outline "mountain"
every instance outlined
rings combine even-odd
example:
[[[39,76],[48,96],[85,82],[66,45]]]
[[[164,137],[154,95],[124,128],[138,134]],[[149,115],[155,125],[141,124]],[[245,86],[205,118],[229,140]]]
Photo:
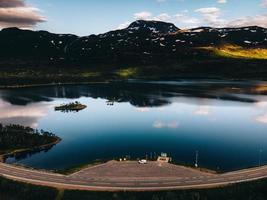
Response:
[[[236,28],[223,28],[201,27],[192,29],[184,30],[177,28],[174,24],[157,21],[149,21],[139,20],[134,22],[124,29],[111,31],[103,34],[81,37],[70,34],[55,34],[44,31],[21,30],[17,28],[8,28],[0,31],[0,76],[8,71],[11,75],[15,71],[16,76],[12,76],[14,83],[20,76],[24,77],[29,73],[28,77],[39,77],[44,74],[44,80],[47,77],[56,82],[62,79],[63,71],[70,70],[66,76],[71,76],[70,80],[73,80],[73,76],[81,72],[80,68],[83,68],[86,79],[92,74],[105,74],[105,76],[127,76],[137,73],[145,77],[151,76],[156,77],[160,76],[189,77],[219,77],[223,76],[232,77],[267,77],[267,29],[255,26]],[[82,79],[78,74],[74,81]],[[45,75],[44,71],[52,71]],[[117,72],[122,69],[128,69],[125,71]]]
[[[0,58],[29,58],[48,59],[53,58],[55,55],[58,59],[66,57],[66,49],[69,44],[78,38],[77,36],[68,34],[53,34],[46,31],[39,31],[21,30],[17,28],[9,28],[3,29],[0,33]]]
[[[128,28],[125,28],[129,31],[133,30],[144,31],[152,31],[152,33],[157,34],[168,34],[175,33],[180,29],[175,26],[174,24],[170,23],[163,22],[159,21],[149,21],[139,20],[137,21],[136,21],[131,24],[130,24]]]
[[[0,33],[0,55],[2,59],[9,58],[22,58],[41,59],[53,61],[60,60],[74,60],[78,62],[99,62],[104,58],[109,59],[109,62],[115,62],[119,59],[124,59],[132,61],[136,60],[157,57],[161,55],[169,57],[174,57],[178,54],[182,57],[187,55],[194,48],[198,47],[219,46],[225,44],[237,45],[244,47],[256,47],[267,48],[267,29],[259,27],[227,28],[219,28],[203,27],[186,30],[179,30],[174,24],[156,21],[146,21],[140,20],[132,23],[125,29],[113,31],[103,34],[83,37],[67,34],[54,34],[44,31],[36,31],[22,30],[14,28],[3,29]]]

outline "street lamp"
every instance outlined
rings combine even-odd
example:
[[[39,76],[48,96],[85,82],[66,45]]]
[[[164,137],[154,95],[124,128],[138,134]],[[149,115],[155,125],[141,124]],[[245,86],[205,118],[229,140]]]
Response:
[[[196,151],[195,158],[195,167],[198,168],[198,159],[199,153],[200,152]]]

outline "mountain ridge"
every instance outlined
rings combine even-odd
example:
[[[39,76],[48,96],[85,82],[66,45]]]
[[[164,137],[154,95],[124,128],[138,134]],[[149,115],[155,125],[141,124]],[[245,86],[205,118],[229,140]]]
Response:
[[[146,55],[158,55],[163,54],[172,56],[177,52],[184,53],[178,50],[181,50],[206,46],[218,46],[224,44],[230,44],[247,47],[267,47],[267,29],[255,26],[238,28],[218,28],[202,27],[186,30],[182,30],[178,28],[173,24],[159,21],[149,21],[139,20],[132,23],[125,29],[111,31],[103,34],[85,36],[81,37],[71,34],[56,34],[45,31],[37,31],[23,30],[16,28],[8,28],[0,31],[0,52],[2,58],[9,57],[28,57],[33,59],[36,57],[48,60],[73,60],[85,62],[95,61],[99,58],[106,57],[112,60],[119,56],[129,54],[138,56],[131,59],[140,59],[138,57]]]
[[[173,24],[164,22],[139,20],[132,23],[124,29],[110,31],[102,34],[85,36],[80,37],[72,34],[56,34],[45,31],[39,31],[23,30],[16,28],[8,28],[0,31],[0,77],[5,78],[7,71],[14,83],[21,77],[29,77],[36,79],[43,75],[45,83],[49,76],[49,82],[63,82],[62,75],[67,77],[64,81],[69,81],[74,82],[86,80],[91,80],[92,76],[97,76],[102,80],[101,76],[106,78],[111,77],[129,78],[146,77],[235,77],[267,77],[267,29],[255,26],[235,28],[222,28],[200,27],[187,30],[180,29]]]

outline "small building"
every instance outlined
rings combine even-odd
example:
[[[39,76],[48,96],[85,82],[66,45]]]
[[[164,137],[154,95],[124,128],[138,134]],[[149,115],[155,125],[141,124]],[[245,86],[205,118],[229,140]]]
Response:
[[[168,157],[167,153],[161,153],[161,156],[158,156],[157,161],[157,162],[161,162],[168,163],[172,161],[171,157]]]

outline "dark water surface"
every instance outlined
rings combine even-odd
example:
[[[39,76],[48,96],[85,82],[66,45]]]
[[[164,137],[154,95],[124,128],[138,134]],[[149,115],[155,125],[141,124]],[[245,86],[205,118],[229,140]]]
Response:
[[[9,158],[6,162],[23,164],[38,168],[53,169],[62,169],[85,163],[91,162],[97,159],[109,159],[118,158],[129,155],[134,159],[165,152],[171,155],[176,163],[194,165],[195,152],[199,150],[199,166],[208,168],[226,170],[231,170],[263,164],[267,164],[267,83],[261,82],[192,81],[185,81],[173,82],[138,82],[98,84],[71,86],[58,86],[0,90],[0,122],[5,124],[12,123],[29,126],[53,132],[62,138],[62,142],[46,152],[37,153],[22,159]],[[76,113],[69,113],[55,112],[53,107],[63,103],[77,101],[87,105],[87,109]]]

